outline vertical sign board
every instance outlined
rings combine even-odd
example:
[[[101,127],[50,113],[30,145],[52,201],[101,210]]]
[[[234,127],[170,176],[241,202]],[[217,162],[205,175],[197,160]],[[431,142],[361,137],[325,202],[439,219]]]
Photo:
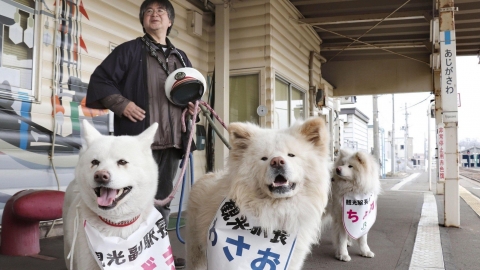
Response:
[[[458,107],[457,101],[456,64],[456,44],[455,31],[440,31],[440,38],[441,72],[441,92],[443,115],[443,122],[458,122],[457,106]]]
[[[438,171],[438,178],[439,182],[444,182],[445,180],[446,167],[445,156],[445,130],[443,122],[438,124],[437,132],[438,152],[438,158],[439,162]]]

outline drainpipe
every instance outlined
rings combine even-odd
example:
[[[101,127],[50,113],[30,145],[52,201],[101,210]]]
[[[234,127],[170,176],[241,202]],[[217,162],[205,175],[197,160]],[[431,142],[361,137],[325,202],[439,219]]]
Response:
[[[310,51],[309,60],[309,67],[308,65],[309,71],[309,117],[314,116],[315,96],[316,88],[313,79],[313,65],[315,54],[315,52],[314,51]]]

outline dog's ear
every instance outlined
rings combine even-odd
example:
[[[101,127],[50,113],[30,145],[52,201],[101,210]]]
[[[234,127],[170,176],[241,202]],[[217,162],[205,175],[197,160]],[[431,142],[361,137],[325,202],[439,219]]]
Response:
[[[236,123],[231,123],[228,127],[228,129],[230,140],[229,140],[231,144],[233,149],[238,150],[243,150],[248,148],[249,142],[252,137],[253,137],[253,133],[251,128],[249,128],[251,125],[244,123],[234,122]]]
[[[96,139],[102,136],[102,134],[98,131],[85,119],[83,121],[83,139],[85,140],[86,144],[86,146],[91,145],[92,142]]]
[[[153,124],[140,134],[138,136],[139,141],[146,144],[148,146],[149,150],[151,145],[154,141],[154,137],[156,132],[158,128],[158,123],[153,123]]]
[[[328,156],[329,150],[328,146],[330,139],[329,134],[325,126],[325,122],[323,118],[319,117],[312,117],[303,123],[300,129],[301,134],[305,137],[307,141],[311,142],[314,146],[320,148],[321,153],[326,153]]]
[[[369,154],[360,151],[355,153],[355,158],[359,163],[364,165],[365,164],[366,164],[368,157],[369,156],[365,156]]]

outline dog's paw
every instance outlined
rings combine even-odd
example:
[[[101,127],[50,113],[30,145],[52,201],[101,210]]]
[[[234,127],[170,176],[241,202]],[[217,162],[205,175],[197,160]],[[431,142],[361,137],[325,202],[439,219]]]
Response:
[[[351,258],[348,254],[337,254],[336,257],[338,260],[348,262],[352,259]]]
[[[368,252],[362,252],[361,255],[365,257],[372,258],[376,255],[371,251],[366,251]]]

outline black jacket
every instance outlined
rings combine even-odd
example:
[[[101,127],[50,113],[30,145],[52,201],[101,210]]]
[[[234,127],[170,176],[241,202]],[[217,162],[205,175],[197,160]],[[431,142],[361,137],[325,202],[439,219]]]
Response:
[[[100,109],[105,109],[99,101],[107,96],[115,94],[119,94],[132,101],[138,106],[146,111],[146,116],[144,120],[135,122],[130,121],[127,117],[114,116],[114,135],[137,135],[144,131],[149,125],[149,118],[147,80],[147,69],[146,58],[148,49],[139,36],[139,38],[124,43],[116,47],[107,57],[95,70],[91,76],[87,92],[86,101],[86,106],[91,108]],[[167,44],[171,50],[175,50],[182,55],[187,67],[192,66],[190,61],[184,52],[173,47],[167,38]]]

